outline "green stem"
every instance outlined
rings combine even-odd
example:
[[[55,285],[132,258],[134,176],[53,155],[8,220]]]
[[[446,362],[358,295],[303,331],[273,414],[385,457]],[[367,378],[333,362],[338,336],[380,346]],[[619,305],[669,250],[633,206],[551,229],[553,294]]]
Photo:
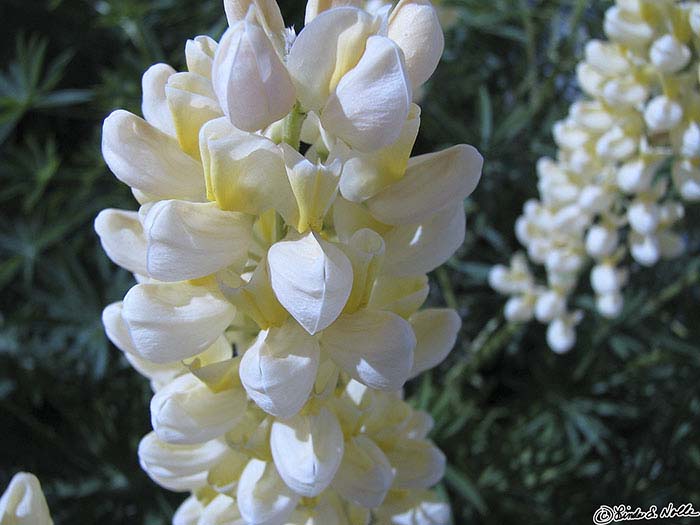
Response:
[[[300,104],[297,102],[290,113],[284,120],[283,142],[285,142],[298,151],[300,147],[300,138],[302,125],[306,117],[306,113],[302,112]]]

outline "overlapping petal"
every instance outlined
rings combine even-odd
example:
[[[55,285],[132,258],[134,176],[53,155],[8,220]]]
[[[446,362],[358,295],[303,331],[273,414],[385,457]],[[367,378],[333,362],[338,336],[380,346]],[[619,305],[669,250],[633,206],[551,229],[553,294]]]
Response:
[[[321,114],[321,122],[325,129],[339,137],[352,147],[364,153],[392,144],[400,137],[402,127],[408,116],[411,105],[412,91],[404,66],[402,52],[396,44],[388,38],[380,36],[372,36],[367,39],[364,53],[356,66],[342,77],[327,102]]]
[[[408,378],[413,364],[413,352],[416,345],[416,339],[410,324],[405,320],[392,312],[377,310],[361,310],[355,313],[344,315],[322,333],[321,346],[333,359],[336,363],[355,379],[372,388],[391,391],[400,389]]]
[[[122,316],[128,328],[135,352],[141,357],[157,363],[165,363],[172,362],[199,354],[211,346],[224,331],[234,317],[235,311],[234,307],[220,295],[205,286],[201,286],[180,282],[178,283],[149,283],[136,285],[125,295],[122,312]]]
[[[316,497],[330,484],[339,466],[343,456],[344,442],[342,430],[335,415],[325,407],[315,414],[299,414],[287,420],[277,420],[272,425],[270,437],[271,452],[277,470],[287,486],[299,495],[307,497]]]
[[[203,201],[205,197],[205,183],[201,164],[181,150],[177,140],[161,131],[137,116],[123,110],[117,110],[106,119],[103,126],[102,145],[102,153],[106,163],[118,179],[145,194],[160,198],[171,198],[195,201]]]
[[[340,249],[311,232],[296,240],[288,240],[277,243],[271,247],[268,253],[268,262],[272,287],[279,301],[309,334],[314,334],[324,329],[336,319],[343,309],[351,293],[353,278],[351,263]]]
[[[144,218],[144,230],[147,243],[147,274],[162,281],[179,281],[207,276],[223,268],[233,266],[234,271],[241,273],[249,255],[249,251],[254,243],[252,228],[253,222],[252,216],[241,213],[221,210],[216,203],[196,203],[174,200],[165,200],[156,203],[148,208]]]
[[[306,402],[315,382],[320,359],[318,342],[294,322],[288,322],[280,328],[273,328],[261,332],[251,347],[247,349],[242,358],[239,371],[241,380],[249,396],[266,412],[278,417],[287,418],[297,413]]]

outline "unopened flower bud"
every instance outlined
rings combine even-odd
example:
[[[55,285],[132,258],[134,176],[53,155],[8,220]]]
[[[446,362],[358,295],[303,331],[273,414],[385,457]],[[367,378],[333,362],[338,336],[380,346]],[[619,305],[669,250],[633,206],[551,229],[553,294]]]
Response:
[[[617,247],[618,243],[618,234],[616,229],[601,225],[594,225],[587,232],[585,241],[586,251],[592,258],[599,259],[613,253]]]
[[[680,122],[683,116],[683,109],[678,102],[674,101],[663,95],[660,95],[651,100],[647,105],[644,114],[644,118],[647,125],[652,133],[660,133],[669,131],[677,126]]]
[[[605,263],[594,266],[590,275],[591,285],[594,291],[600,295],[618,291],[622,286],[626,278],[626,272],[617,269],[610,264]]]
[[[675,73],[686,67],[691,57],[691,53],[689,48],[672,35],[668,34],[656,40],[652,45],[650,51],[650,60],[661,73],[670,74]]]
[[[685,159],[674,163],[672,173],[674,183],[682,197],[686,200],[691,201],[700,201],[700,167],[696,166],[692,161]]]
[[[560,316],[565,312],[566,306],[566,299],[558,292],[553,290],[549,290],[539,296],[535,306],[535,316],[537,320],[543,323],[547,323],[555,318]]]
[[[529,296],[516,296],[510,298],[506,303],[504,307],[504,315],[507,320],[511,322],[526,322],[532,319],[534,312],[534,302]]]
[[[636,232],[642,235],[647,235],[653,233],[657,229],[659,222],[659,210],[655,203],[644,200],[635,200],[629,207],[627,213],[627,217],[631,228]]]
[[[624,305],[624,299],[620,293],[613,292],[611,293],[600,295],[596,298],[596,307],[599,313],[604,317],[611,319],[618,317],[620,314]]]
[[[691,28],[695,35],[700,36],[700,5],[696,4],[693,4],[690,9],[689,14],[689,21]]]
[[[617,173],[617,183],[622,190],[627,193],[637,193],[648,189],[654,176],[656,169],[655,165],[648,165],[643,159],[638,159],[626,163],[621,166]]]
[[[637,47],[643,46],[649,42],[653,36],[654,32],[652,27],[645,22],[638,13],[624,10],[617,6],[613,6],[606,11],[604,27],[606,34],[613,40],[622,44]]]
[[[572,348],[576,341],[576,333],[573,325],[564,318],[557,318],[549,323],[546,334],[547,342],[551,349],[557,353],[566,353]]]
[[[657,263],[660,257],[660,250],[658,237],[655,235],[647,235],[645,236],[635,233],[630,236],[630,252],[633,258],[640,264],[644,266],[652,266]]]

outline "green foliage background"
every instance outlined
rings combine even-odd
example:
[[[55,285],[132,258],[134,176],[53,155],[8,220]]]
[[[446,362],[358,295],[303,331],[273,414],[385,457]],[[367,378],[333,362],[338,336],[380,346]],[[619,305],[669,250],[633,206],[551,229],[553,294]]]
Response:
[[[431,304],[457,307],[465,323],[460,339],[448,362],[408,387],[414,404],[431,411],[437,422],[433,436],[451,461],[441,490],[452,502],[456,523],[588,523],[599,504],[664,505],[670,501],[700,503],[700,324],[697,320],[700,291],[700,213],[690,206],[684,225],[690,249],[685,257],[644,270],[635,267],[623,317],[611,323],[595,316],[587,284],[582,285],[579,304],[587,313],[575,351],[558,357],[545,347],[543,327],[507,325],[501,316],[502,301],[484,283],[490,264],[507,261],[517,244],[511,231],[525,199],[536,195],[534,164],[539,155],[555,153],[549,130],[578,94],[572,73],[586,39],[601,35],[602,15],[609,2],[576,0],[455,0],[461,19],[448,34],[446,53],[424,101],[418,153],[460,142],[475,144],[487,159],[481,185],[466,205],[469,238],[448,265],[432,274]],[[183,67],[185,39],[201,33],[219,37],[225,25],[219,0],[0,0],[0,468],[0,487],[20,468],[40,476],[57,524],[166,524],[182,497],[157,488],[138,467],[136,445],[149,428],[149,387],[106,340],[99,320],[103,306],[122,297],[133,279],[106,259],[92,229],[93,218],[102,207],[136,208],[127,188],[116,181],[101,162],[100,121],[117,106],[140,112],[140,75],[152,63],[162,61]],[[289,0],[282,4],[286,19],[302,26],[303,4]]]

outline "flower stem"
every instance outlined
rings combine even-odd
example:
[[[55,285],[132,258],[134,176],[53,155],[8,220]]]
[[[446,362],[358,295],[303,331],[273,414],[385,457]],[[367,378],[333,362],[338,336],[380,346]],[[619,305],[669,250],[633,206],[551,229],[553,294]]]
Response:
[[[296,102],[289,115],[285,118],[283,136],[283,141],[291,146],[298,151],[300,147],[300,138],[302,125],[306,117],[306,113],[302,112],[300,104]]]

